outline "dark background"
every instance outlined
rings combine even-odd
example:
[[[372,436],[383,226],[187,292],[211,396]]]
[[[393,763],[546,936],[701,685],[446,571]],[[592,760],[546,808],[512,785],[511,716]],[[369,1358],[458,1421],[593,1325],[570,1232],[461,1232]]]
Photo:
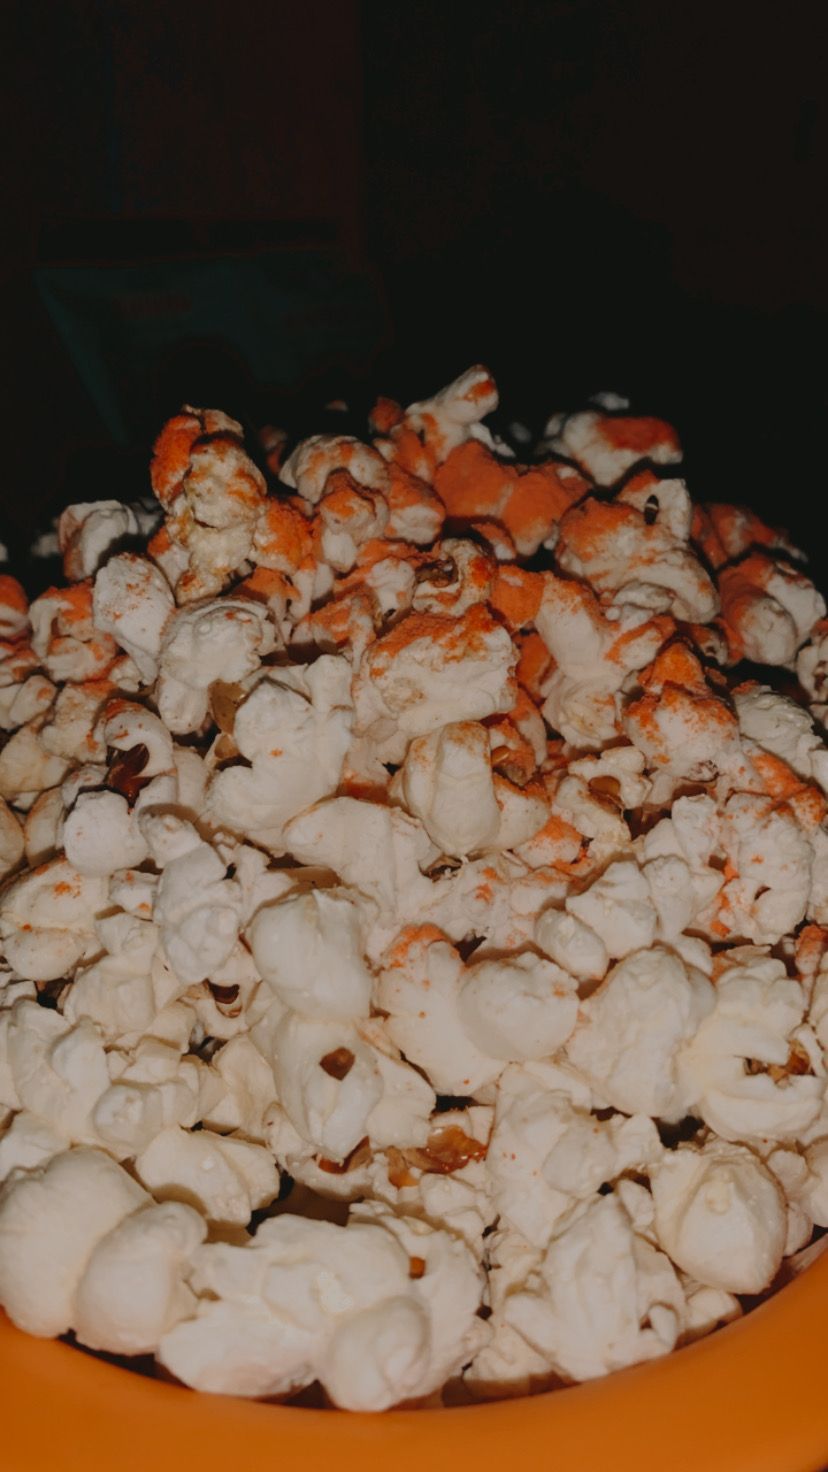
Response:
[[[184,401],[227,407],[253,427],[269,420],[298,432],[327,427],[326,399],[342,396],[362,416],[377,390],[405,400],[426,395],[475,360],[485,360],[500,384],[503,416],[540,428],[547,414],[605,386],[630,392],[638,408],[672,418],[687,446],[690,486],[697,498],[750,501],[819,555],[816,525],[825,492],[828,120],[824,4],[690,4],[680,0],[520,0],[493,5],[241,0],[37,0],[4,5],[4,178],[8,217],[0,235],[6,327],[5,460],[0,503],[3,535],[18,557],[33,532],[67,501],[144,493],[149,445],[162,419]],[[146,360],[125,355],[120,384],[130,404],[128,429],[117,437],[85,387],[41,290],[43,268],[153,264],[155,272],[267,258],[276,273],[304,268],[311,251],[321,260],[317,297],[291,320],[291,331],[308,339],[299,369],[287,371],[254,306],[232,305],[254,352],[215,334],[182,336]],[[351,292],[343,343],[326,347],[327,307]],[[181,291],[155,289],[138,313],[175,314]],[[113,298],[113,332],[136,318],[124,296]]]

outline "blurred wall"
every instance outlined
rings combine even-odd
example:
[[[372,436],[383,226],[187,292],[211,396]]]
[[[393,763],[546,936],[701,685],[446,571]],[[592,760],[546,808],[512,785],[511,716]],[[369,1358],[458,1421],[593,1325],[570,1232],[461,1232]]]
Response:
[[[32,289],[30,272],[37,260],[151,254],[167,245],[186,252],[325,235],[342,246],[343,258],[374,271],[388,302],[390,328],[384,347],[359,380],[306,385],[308,401],[342,391],[360,408],[376,388],[417,397],[479,357],[487,360],[500,381],[506,409],[539,424],[546,412],[607,384],[629,389],[643,406],[675,417],[685,433],[701,496],[736,496],[770,506],[793,484],[792,518],[807,522],[828,404],[824,344],[828,315],[826,195],[828,128],[825,3],[730,0],[510,0],[510,5],[359,0],[204,0],[170,6],[157,0],[14,0],[5,8],[8,112],[3,130],[11,218],[0,238],[12,348],[12,501],[19,526],[29,526],[51,501],[82,496],[85,485],[130,491],[143,473],[147,446],[118,461]],[[181,379],[194,372],[185,354]]]

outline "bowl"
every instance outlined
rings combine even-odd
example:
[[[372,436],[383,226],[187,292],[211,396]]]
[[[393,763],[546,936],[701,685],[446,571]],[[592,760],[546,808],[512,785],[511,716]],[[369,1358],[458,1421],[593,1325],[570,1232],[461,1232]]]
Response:
[[[261,1472],[284,1465],[305,1472],[354,1472],[389,1466],[396,1472],[496,1472],[513,1465],[558,1471],[713,1472],[817,1472],[828,1465],[828,1409],[824,1363],[828,1301],[828,1256],[826,1252],[804,1273],[743,1319],[665,1358],[573,1388],[528,1398],[434,1411],[401,1410],[372,1415],[302,1409],[199,1394],[129,1372],[58,1342],[27,1337],[0,1315],[0,1370],[3,1386],[0,1464],[4,1472],[215,1472]]]

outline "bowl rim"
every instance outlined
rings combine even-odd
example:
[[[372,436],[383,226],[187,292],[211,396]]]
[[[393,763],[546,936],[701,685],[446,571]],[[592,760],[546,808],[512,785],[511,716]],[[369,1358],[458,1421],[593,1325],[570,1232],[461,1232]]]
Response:
[[[240,1461],[253,1472],[269,1467],[272,1460],[300,1459],[301,1471],[364,1472],[366,1460],[394,1457],[394,1472],[423,1472],[425,1463],[462,1468],[473,1457],[476,1472],[502,1471],[505,1460],[523,1455],[540,1468],[588,1470],[609,1462],[617,1472],[816,1472],[828,1464],[828,1410],[823,1363],[828,1305],[828,1253],[824,1254],[796,1279],[746,1317],[670,1355],[569,1389],[525,1398],[438,1410],[397,1410],[374,1415],[303,1409],[197,1393],[121,1369],[60,1342],[25,1335],[0,1314],[0,1372],[3,1384],[2,1465],[9,1472],[133,1472],[178,1472],[197,1455],[199,1472],[223,1472]]]

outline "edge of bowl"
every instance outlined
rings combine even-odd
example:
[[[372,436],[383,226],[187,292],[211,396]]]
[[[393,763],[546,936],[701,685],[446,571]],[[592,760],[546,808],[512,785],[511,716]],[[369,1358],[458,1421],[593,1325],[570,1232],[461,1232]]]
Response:
[[[611,1464],[614,1472],[694,1472],[814,1472],[828,1463],[828,1410],[824,1374],[825,1330],[828,1317],[828,1252],[799,1277],[747,1317],[671,1355],[562,1392],[437,1411],[392,1411],[377,1416],[310,1410],[204,1395],[128,1372],[58,1342],[25,1335],[0,1314],[0,1372],[3,1384],[2,1465],[7,1472],[141,1472],[176,1472],[196,1455],[200,1472],[223,1472],[238,1461],[257,1472],[273,1459],[298,1460],[302,1470],[334,1467],[336,1472],[364,1472],[365,1461],[393,1456],[394,1472],[422,1472],[425,1461],[488,1472],[521,1455],[558,1470]]]

